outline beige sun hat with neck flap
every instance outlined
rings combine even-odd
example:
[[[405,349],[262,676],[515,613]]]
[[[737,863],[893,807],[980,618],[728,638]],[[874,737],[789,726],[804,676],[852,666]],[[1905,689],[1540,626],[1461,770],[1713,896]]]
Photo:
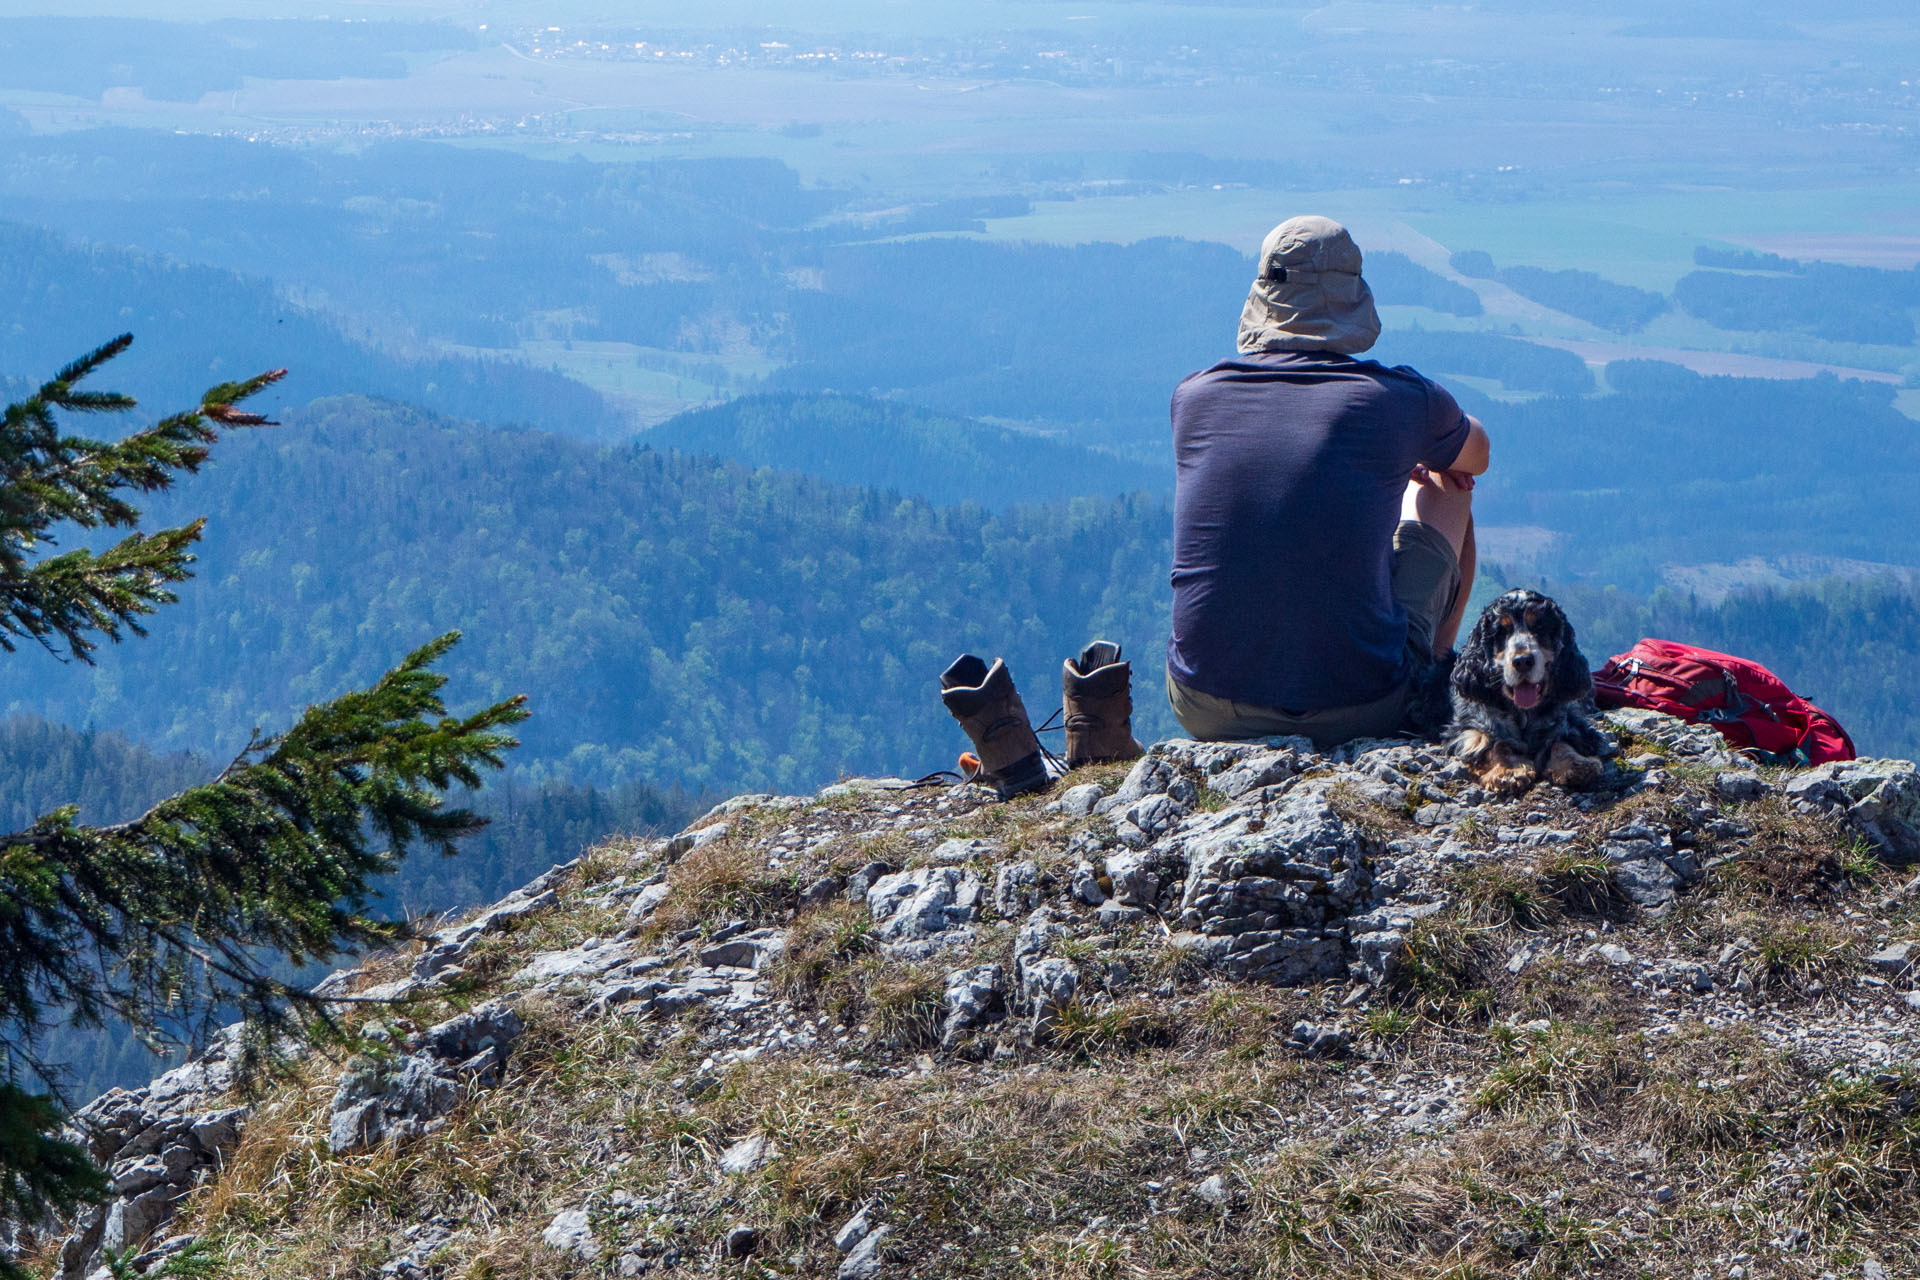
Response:
[[[1241,353],[1280,351],[1327,351],[1351,355],[1367,350],[1379,337],[1381,325],[1369,287],[1361,277],[1362,254],[1343,225],[1324,217],[1308,215],[1288,219],[1269,232],[1262,244],[1259,273],[1245,302],[1239,328],[1238,348]]]

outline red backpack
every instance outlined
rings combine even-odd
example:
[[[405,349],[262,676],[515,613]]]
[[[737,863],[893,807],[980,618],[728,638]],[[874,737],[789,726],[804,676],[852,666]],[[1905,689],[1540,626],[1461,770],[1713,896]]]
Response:
[[[1611,658],[1593,674],[1596,703],[1603,709],[1635,706],[1714,726],[1733,746],[1774,764],[1809,763],[1854,759],[1856,751],[1847,733],[1832,716],[1792,692],[1777,676],[1756,662],[1685,644],[1650,638]]]

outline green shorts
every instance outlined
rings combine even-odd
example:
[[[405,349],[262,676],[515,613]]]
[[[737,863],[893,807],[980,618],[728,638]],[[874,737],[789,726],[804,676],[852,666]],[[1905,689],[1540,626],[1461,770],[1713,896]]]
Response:
[[[1168,698],[1178,721],[1195,740],[1210,741],[1305,735],[1321,750],[1360,737],[1389,736],[1403,727],[1410,694],[1419,677],[1434,661],[1432,646],[1436,630],[1456,606],[1462,583],[1458,556],[1448,541],[1428,524],[1402,520],[1394,532],[1390,589],[1408,615],[1407,651],[1411,676],[1384,696],[1367,703],[1301,713],[1231,701],[1188,688],[1167,675]]]

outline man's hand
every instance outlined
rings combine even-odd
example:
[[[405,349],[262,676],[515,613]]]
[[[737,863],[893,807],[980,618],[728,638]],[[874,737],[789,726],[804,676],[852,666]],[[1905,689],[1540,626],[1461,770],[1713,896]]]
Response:
[[[1475,476],[1469,472],[1457,470],[1437,471],[1417,463],[1410,476],[1411,483],[1432,485],[1443,490],[1452,489],[1471,492],[1476,484]]]

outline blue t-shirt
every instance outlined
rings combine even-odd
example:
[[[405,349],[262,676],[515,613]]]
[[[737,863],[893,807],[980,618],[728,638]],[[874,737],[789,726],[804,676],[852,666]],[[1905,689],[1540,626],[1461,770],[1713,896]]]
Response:
[[[1406,649],[1408,621],[1390,589],[1392,542],[1410,472],[1417,463],[1444,470],[1455,462],[1471,427],[1448,391],[1412,370],[1325,352],[1272,352],[1237,356],[1186,378],[1173,393],[1171,412],[1177,463],[1170,674],[1191,689],[1241,703],[1300,713],[1354,705],[1384,697],[1411,675]]]

